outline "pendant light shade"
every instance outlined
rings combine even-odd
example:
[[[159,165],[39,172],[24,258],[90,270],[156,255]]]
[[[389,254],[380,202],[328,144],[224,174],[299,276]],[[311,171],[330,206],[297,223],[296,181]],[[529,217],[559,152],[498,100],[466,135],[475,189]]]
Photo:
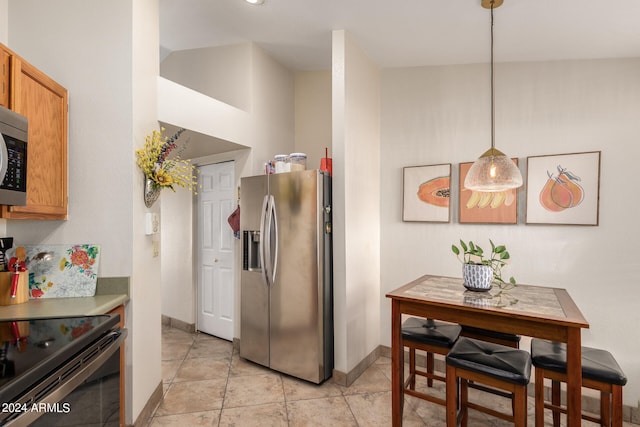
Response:
[[[465,178],[464,187],[470,190],[488,192],[497,192],[520,187],[523,183],[522,177],[519,169],[510,158],[500,151],[494,148],[490,148],[471,166]]]
[[[479,159],[474,162],[467,174],[464,183],[464,187],[470,190],[485,192],[497,192],[520,187],[523,183],[521,172],[511,159],[503,153],[495,148],[495,118],[494,95],[494,72],[493,49],[493,9],[503,3],[502,0],[483,0],[482,6],[491,9],[491,148],[481,155]]]

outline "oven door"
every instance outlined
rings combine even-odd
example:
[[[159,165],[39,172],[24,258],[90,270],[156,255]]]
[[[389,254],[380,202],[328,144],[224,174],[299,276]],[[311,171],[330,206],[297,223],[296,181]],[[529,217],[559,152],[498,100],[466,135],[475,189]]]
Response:
[[[20,397],[12,406],[16,412],[4,421],[0,425],[13,426],[88,426],[92,425],[109,426],[120,426],[120,351],[127,334],[127,329],[117,329],[109,332],[77,354]]]

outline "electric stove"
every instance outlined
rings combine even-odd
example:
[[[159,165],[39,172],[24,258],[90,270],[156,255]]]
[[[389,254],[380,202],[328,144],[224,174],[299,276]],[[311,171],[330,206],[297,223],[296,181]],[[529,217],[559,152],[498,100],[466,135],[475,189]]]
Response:
[[[108,377],[117,377],[119,387],[119,350],[126,335],[126,330],[119,330],[119,315],[94,316],[0,321],[0,425],[38,425],[34,422],[48,424],[50,419],[56,418],[56,425],[77,425],[95,422],[108,425],[115,420],[114,426],[119,422],[119,388],[109,403],[103,404],[92,399],[90,406],[94,413],[105,407],[97,420],[87,420],[83,418],[80,424],[77,418],[85,409],[78,399],[87,393],[79,392],[87,387],[95,388],[95,381],[99,385]],[[114,413],[114,400],[117,401],[118,410]],[[103,386],[100,391],[96,396],[104,394]]]

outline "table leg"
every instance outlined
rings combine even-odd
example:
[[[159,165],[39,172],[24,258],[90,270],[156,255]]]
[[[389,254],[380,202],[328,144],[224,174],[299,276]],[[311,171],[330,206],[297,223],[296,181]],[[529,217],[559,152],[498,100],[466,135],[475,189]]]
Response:
[[[446,365],[446,393],[445,391],[446,399],[446,423],[447,427],[454,427],[457,425],[458,417],[458,379],[456,376],[456,371],[454,367],[450,365]],[[465,403],[468,396],[468,384],[464,381],[460,388],[461,403]],[[462,408],[464,411],[466,408]]]
[[[404,368],[402,352],[403,352],[401,329],[401,318],[400,305],[399,301],[392,300],[392,320],[391,324],[392,332],[391,341],[392,363],[392,370],[391,374],[392,380],[392,427],[399,427],[402,425],[403,399],[403,388]]]
[[[580,328],[568,328],[567,353],[567,409],[568,427],[579,427],[581,424],[581,389],[582,385],[581,346],[581,332]]]

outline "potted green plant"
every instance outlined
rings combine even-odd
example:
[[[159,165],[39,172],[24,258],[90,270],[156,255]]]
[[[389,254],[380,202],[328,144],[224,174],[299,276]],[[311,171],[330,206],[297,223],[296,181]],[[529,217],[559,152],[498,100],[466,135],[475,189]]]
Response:
[[[490,239],[491,249],[490,256],[486,257],[483,249],[471,241],[467,243],[460,239],[460,248],[454,244],[451,247],[452,251],[463,265],[463,272],[464,286],[468,289],[476,291],[486,291],[490,290],[494,282],[502,289],[513,288],[516,284],[516,280],[511,276],[507,283],[502,277],[502,269],[510,258],[510,254],[504,245],[495,245]]]

